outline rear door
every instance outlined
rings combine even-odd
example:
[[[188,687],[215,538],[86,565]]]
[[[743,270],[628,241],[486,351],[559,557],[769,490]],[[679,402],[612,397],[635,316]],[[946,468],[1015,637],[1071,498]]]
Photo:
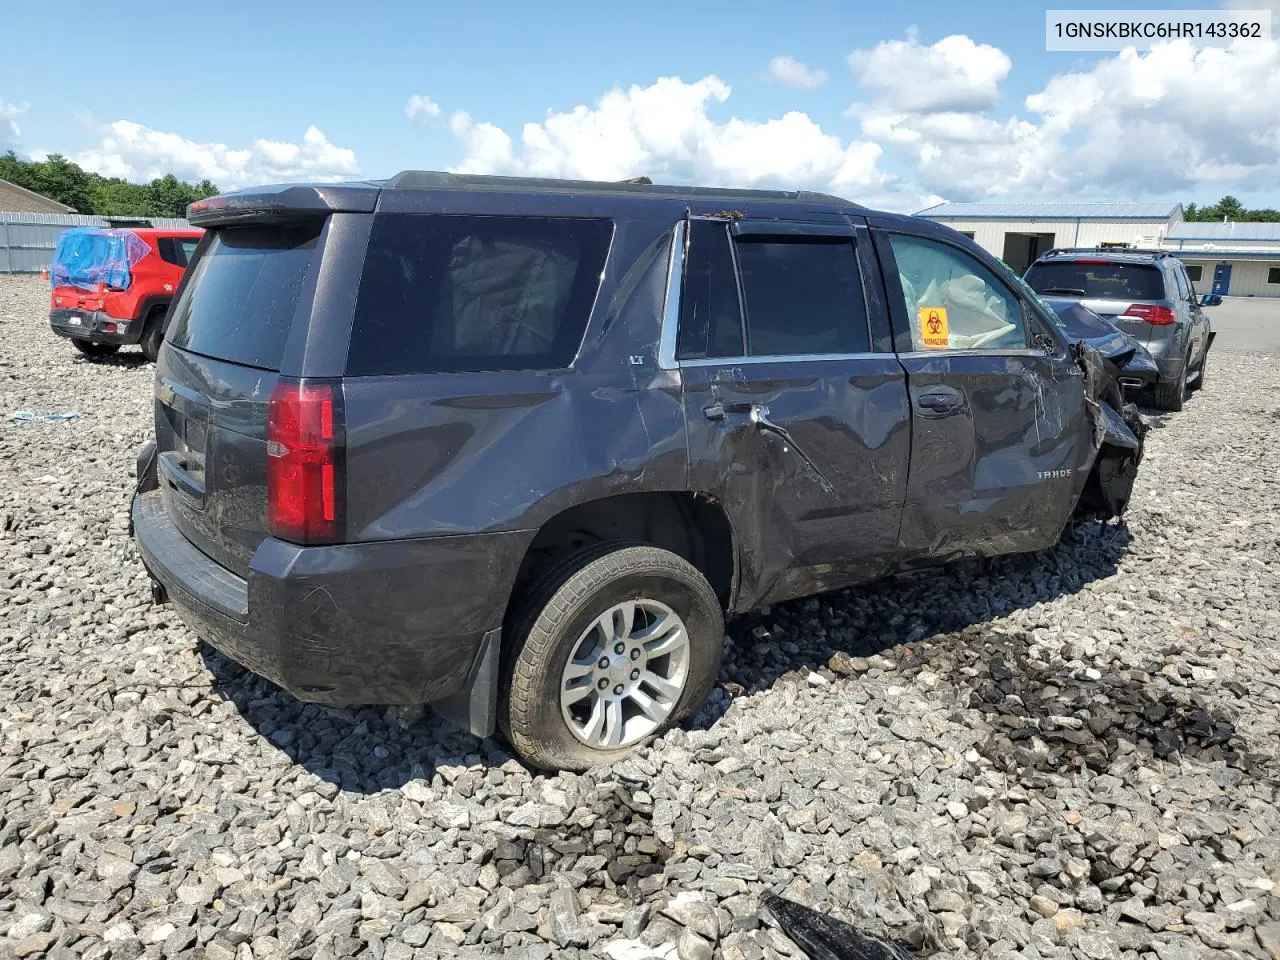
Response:
[[[172,313],[166,344],[158,363],[156,387],[158,478],[168,513],[185,536],[208,556],[242,576],[247,576],[250,560],[267,532],[266,489],[266,431],[268,402],[295,326],[304,338],[327,221],[318,218],[285,225],[227,227],[211,231],[193,264]]]
[[[901,363],[906,369],[912,416],[912,452],[899,546],[908,559],[946,559],[962,555],[1007,553],[1039,549],[1054,543],[1076,503],[1093,457],[1091,422],[1084,407],[1083,375],[1060,341],[1007,281],[971,251],[941,235],[916,234],[895,219],[876,232],[876,245],[884,271]]]
[[[742,546],[740,608],[833,588],[883,573],[894,560],[910,450],[910,418],[902,369],[891,349],[883,297],[866,228],[860,223],[731,223],[718,219],[691,219],[688,228],[677,355],[683,377],[692,489],[713,495],[723,503]]]

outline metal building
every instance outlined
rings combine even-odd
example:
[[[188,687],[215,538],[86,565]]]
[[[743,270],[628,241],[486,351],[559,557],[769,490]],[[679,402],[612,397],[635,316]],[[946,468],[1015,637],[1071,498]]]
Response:
[[[1164,248],[1174,252],[1186,265],[1190,276],[1198,291],[1245,297],[1280,297],[1280,223],[1194,222],[1182,222],[1173,227],[1165,238]]]
[[[1172,227],[1183,221],[1181,203],[1165,202],[1099,202],[1095,203],[1009,202],[942,203],[921,211],[916,215],[941,222],[969,236],[1020,274],[1041,254],[1055,247],[1158,247]]]

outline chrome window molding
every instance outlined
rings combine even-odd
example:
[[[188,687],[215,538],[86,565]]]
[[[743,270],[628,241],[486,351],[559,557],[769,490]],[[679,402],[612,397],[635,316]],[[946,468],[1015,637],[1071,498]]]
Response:
[[[861,352],[857,353],[833,354],[758,355],[725,357],[697,358],[686,359],[678,361],[679,367],[694,367],[720,365],[735,366],[766,363],[836,361],[849,361],[875,359],[892,359],[896,354],[885,352]]]
[[[682,219],[674,226],[660,334],[658,365],[660,369],[673,370],[678,368],[676,349],[687,233],[687,220]]]

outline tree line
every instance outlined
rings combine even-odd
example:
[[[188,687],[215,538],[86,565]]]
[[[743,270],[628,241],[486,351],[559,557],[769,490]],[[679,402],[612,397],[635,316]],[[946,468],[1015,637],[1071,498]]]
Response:
[[[144,184],[135,183],[116,177],[108,178],[85,170],[62,155],[52,154],[42,161],[20,159],[12,150],[0,156],[0,178],[72,207],[77,213],[107,216],[185,217],[188,204],[221,191],[208,178],[197,184],[183,182],[170,173]]]
[[[1280,222],[1280,211],[1270,208],[1248,209],[1235,197],[1227,195],[1215,204],[1199,207],[1193,202],[1184,206],[1184,216],[1187,221],[1207,222],[1211,221],[1220,222],[1224,220],[1239,222]]]

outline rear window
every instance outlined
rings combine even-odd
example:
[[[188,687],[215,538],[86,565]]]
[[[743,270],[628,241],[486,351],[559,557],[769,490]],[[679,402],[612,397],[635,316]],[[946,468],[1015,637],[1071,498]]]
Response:
[[[1049,296],[1060,295],[1099,299],[1132,300],[1156,300],[1165,299],[1161,272],[1156,267],[1137,264],[1105,263],[1092,263],[1081,261],[1060,261],[1033,264],[1026,274],[1027,283],[1038,293]]]
[[[375,218],[359,290],[347,365],[347,375],[358,376],[479,370],[552,369],[569,366],[578,350],[601,278],[613,230],[610,220],[521,217],[385,214]]]
[[[749,354],[755,356],[857,353],[869,351],[869,334],[857,258],[851,241],[805,240],[801,241],[739,241],[737,248],[746,319]]]
[[[212,358],[269,370],[278,370],[301,291],[314,268],[315,250],[321,225],[320,221],[299,225],[218,229],[207,249],[194,266],[184,293],[175,307],[168,338],[172,345]]]

